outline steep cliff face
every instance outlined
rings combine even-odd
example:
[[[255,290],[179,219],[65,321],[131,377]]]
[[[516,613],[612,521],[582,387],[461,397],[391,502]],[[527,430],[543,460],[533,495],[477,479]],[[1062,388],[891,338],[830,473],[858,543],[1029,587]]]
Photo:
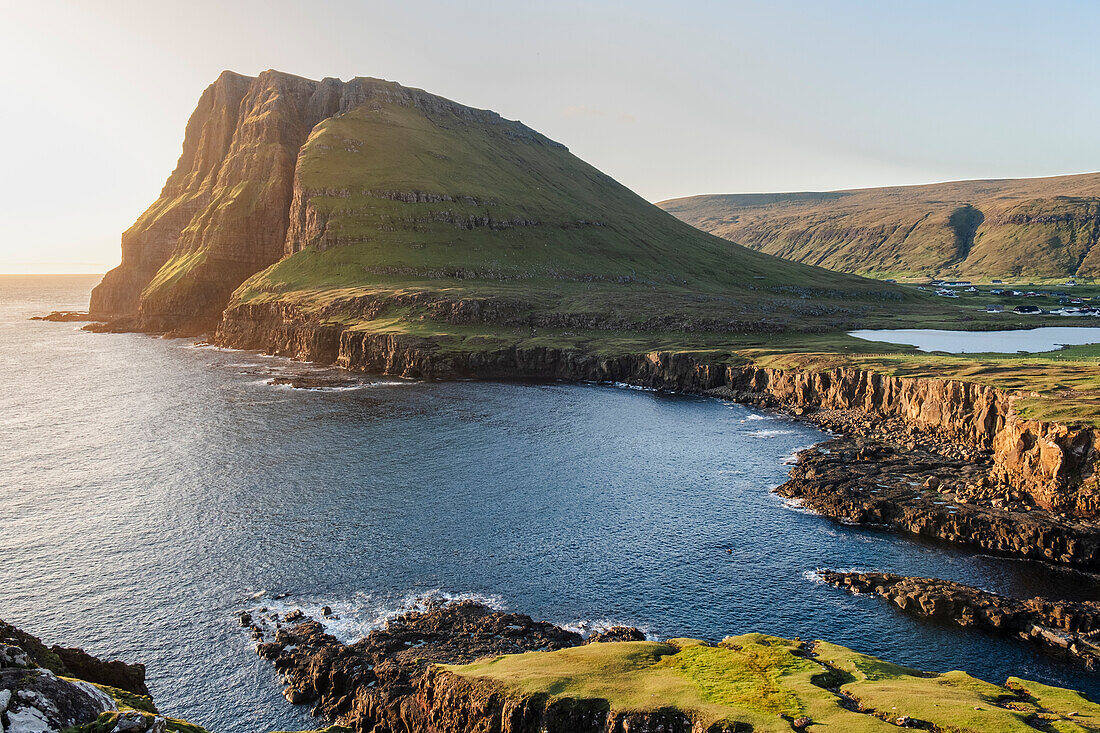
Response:
[[[841,271],[868,274],[927,275],[978,277],[1095,277],[1100,276],[1100,249],[1095,246],[1100,235],[1100,173],[1050,178],[954,182],[941,184],[815,193],[709,195],[664,201],[658,205],[694,226],[769,254]]]
[[[254,79],[225,71],[203,94],[187,126],[181,158],[157,200],[123,236],[122,265],[108,273],[92,295],[90,310],[94,317],[107,319],[128,318],[140,329],[195,332],[212,328],[233,291],[245,278],[279,260],[283,256],[296,162],[300,148],[318,122],[362,100],[362,86],[328,79],[318,82],[268,70]]]
[[[996,476],[1011,488],[1027,492],[1041,507],[1085,517],[1100,517],[1099,435],[1094,430],[1020,418],[1014,407],[1014,395],[995,388],[956,380],[897,377],[856,369],[837,369],[821,372],[781,370],[750,365],[730,366],[687,354],[652,353],[609,357],[553,348],[512,348],[449,352],[426,340],[401,335],[367,333],[330,323],[326,325],[286,304],[241,306],[228,312],[218,331],[218,343],[241,348],[261,349],[294,358],[332,363],[351,370],[418,378],[441,379],[472,377],[486,379],[530,378],[626,382],[655,388],[721,395],[742,401],[799,409],[858,410],[875,416],[896,418],[960,444],[992,452]]]

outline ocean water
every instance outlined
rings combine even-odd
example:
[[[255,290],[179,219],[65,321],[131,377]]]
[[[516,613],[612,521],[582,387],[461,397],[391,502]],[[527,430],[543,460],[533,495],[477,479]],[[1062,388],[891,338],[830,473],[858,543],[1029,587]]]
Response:
[[[417,596],[432,592],[483,598],[516,611],[586,629],[606,621],[639,625],[653,635],[716,638],[751,630],[835,641],[901,663],[932,670],[964,669],[996,682],[1012,674],[1100,693],[1100,678],[1017,642],[914,621],[876,599],[852,596],[814,581],[815,568],[865,568],[944,577],[1007,593],[1097,597],[1097,577],[846,526],[788,507],[768,490],[783,481],[791,452],[825,438],[819,431],[776,415],[714,400],[595,385],[407,382],[366,378],[340,389],[313,391],[265,384],[272,376],[314,370],[289,361],[139,335],[86,334],[76,324],[29,321],[27,317],[56,309],[85,307],[94,277],[0,277],[0,616],[54,643],[82,646],[99,655],[144,662],[159,707],[222,733],[246,733],[312,727],[308,712],[284,702],[274,669],[257,658],[232,613],[254,605],[332,607],[342,616],[332,631],[353,639]]]
[[[1100,327],[1040,327],[1033,329],[1021,329],[994,331],[968,331],[925,329],[868,329],[853,331],[848,334],[864,340],[915,346],[918,350],[927,352],[940,351],[950,353],[1016,353],[1021,351],[1031,353],[1054,351],[1069,345],[1100,344]]]

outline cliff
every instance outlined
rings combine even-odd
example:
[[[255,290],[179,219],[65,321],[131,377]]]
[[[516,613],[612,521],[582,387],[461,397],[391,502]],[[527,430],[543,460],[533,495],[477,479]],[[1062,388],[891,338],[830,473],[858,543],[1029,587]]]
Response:
[[[502,302],[517,312],[561,315],[572,322],[636,320],[652,330],[667,322],[705,331],[717,323],[734,323],[745,331],[852,322],[871,311],[927,309],[927,300],[883,285],[767,257],[689,228],[523,124],[399,84],[370,78],[310,80],[268,70],[254,78],[225,71],[203,94],[187,125],[180,159],[158,198],[122,237],[122,261],[92,293],[90,315],[122,329],[188,334],[213,331],[228,303],[277,302],[317,309],[377,294],[415,294],[427,302],[483,301],[490,310]],[[353,308],[338,314],[345,322],[357,316]]]
[[[252,78],[226,71],[204,92],[186,127],[182,155],[158,198],[122,237],[123,260],[92,293],[90,315],[104,320],[127,318],[134,327],[144,330],[198,332],[214,328],[231,294],[245,279],[300,248],[306,200],[295,183],[300,150],[318,123],[362,105],[383,102],[445,110],[444,100],[374,79],[314,81],[270,70]],[[481,113],[488,120],[494,113]]]
[[[803,193],[707,195],[668,200],[657,204],[689,224],[752,248],[795,261],[861,274],[981,278],[1024,277],[1100,277],[1100,249],[1095,246],[1100,235],[1100,173],[1046,178],[966,181],[930,185]]]
[[[253,79],[225,71],[203,94],[186,127],[182,155],[158,198],[122,237],[123,260],[92,293],[90,314],[103,319],[132,318],[139,329],[200,331],[215,324],[232,291],[250,275],[282,257],[296,156],[314,124],[345,106],[346,85],[332,79],[316,82],[268,71]]]

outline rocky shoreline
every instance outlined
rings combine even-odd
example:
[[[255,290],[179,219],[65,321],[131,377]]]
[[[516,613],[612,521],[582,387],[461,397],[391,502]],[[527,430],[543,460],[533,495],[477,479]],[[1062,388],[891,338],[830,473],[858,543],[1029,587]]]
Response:
[[[283,677],[285,698],[293,704],[310,704],[314,715],[362,731],[474,730],[479,719],[501,716],[504,700],[490,689],[466,688],[434,668],[434,663],[467,663],[488,655],[560,649],[581,644],[580,635],[522,615],[499,612],[474,602],[429,605],[428,610],[401,615],[356,643],[347,646],[325,632],[322,623],[305,617],[298,611],[283,615],[263,609],[239,617],[243,626],[248,626],[254,639],[259,637],[256,654],[272,662]],[[516,711],[537,716],[535,710]]]
[[[145,683],[144,665],[101,660],[79,649],[45,645],[40,639],[0,620],[0,731],[7,733],[204,733],[203,729],[162,716],[154,706]]]
[[[844,433],[799,454],[787,481],[774,491],[804,508],[845,523],[879,527],[1012,556],[1090,568],[1100,567],[1100,526],[1095,522],[1053,512],[1038,505],[1030,495],[996,482],[988,455],[960,452],[952,446],[925,440],[917,444],[885,439],[881,424],[867,434]],[[808,417],[813,422],[827,428],[835,427],[836,415]]]
[[[1100,661],[1100,602],[1053,600],[1044,598],[1014,599],[955,582],[932,578],[911,577],[888,573],[823,571],[819,575],[825,583],[859,594],[872,594],[884,598],[908,614],[924,619],[987,631],[1036,643],[1048,650],[1074,658],[1090,669],[1096,669]]]

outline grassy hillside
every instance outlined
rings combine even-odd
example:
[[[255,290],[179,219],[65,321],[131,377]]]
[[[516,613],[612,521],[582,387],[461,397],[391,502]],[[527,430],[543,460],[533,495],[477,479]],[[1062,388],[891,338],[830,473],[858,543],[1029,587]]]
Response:
[[[800,729],[854,733],[897,730],[899,724],[957,733],[1030,733],[1037,729],[1067,732],[1100,731],[1100,706],[1073,692],[1013,678],[1003,686],[985,682],[959,671],[932,675],[899,666],[822,641],[808,649],[801,642],[748,633],[713,645],[690,639],[674,639],[667,642],[630,642],[595,644],[556,651],[508,655],[446,669],[466,677],[494,680],[521,694],[545,694],[553,698],[606,699],[614,711],[651,711],[670,707],[689,713],[701,728],[717,723],[738,724],[760,732]]]
[[[660,202],[661,207],[694,226],[752,248],[789,259],[842,271],[876,276],[1005,277],[1100,277],[1100,248],[1094,247],[1100,234],[1100,173],[1046,178],[968,181],[918,186],[865,189],[819,193],[704,195]]]
[[[560,332],[566,340],[594,332],[691,333],[690,342],[706,343],[706,333],[812,330],[937,313],[949,319],[955,308],[913,292],[760,254],[686,226],[528,127],[393,84],[392,93],[321,122],[312,132],[299,157],[285,259],[243,283],[229,305],[285,302],[321,321],[367,330],[462,337],[472,328],[495,344],[529,336],[531,327]]]

